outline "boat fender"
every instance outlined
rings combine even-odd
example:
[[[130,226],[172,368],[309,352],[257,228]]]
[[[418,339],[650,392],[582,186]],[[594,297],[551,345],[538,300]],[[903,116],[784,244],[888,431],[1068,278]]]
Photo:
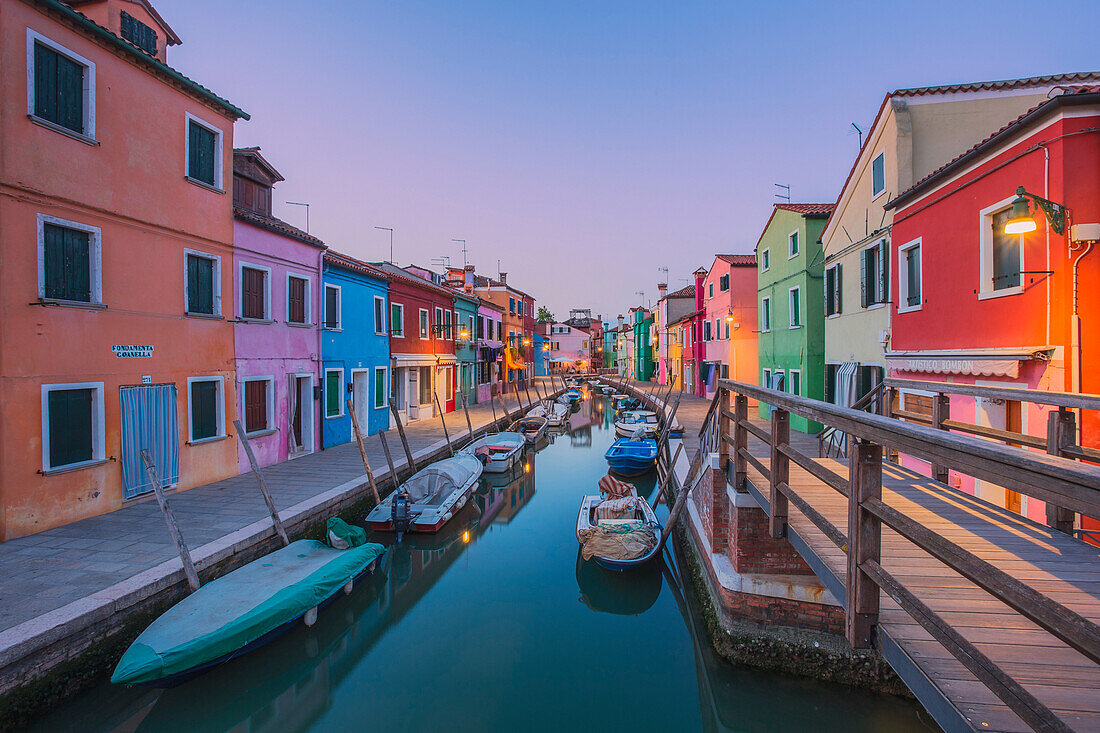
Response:
[[[443,520],[446,521],[450,520],[452,517],[452,512],[448,512],[443,516]]]
[[[303,617],[303,621],[306,626],[309,627],[313,626],[316,622],[318,614],[318,608],[315,606],[306,611]]]
[[[345,595],[350,595],[353,589],[354,583],[354,579],[350,579],[343,587],[343,591]]]
[[[455,506],[456,511],[464,507],[466,503],[467,499],[467,497],[463,497],[457,502],[456,507]]]

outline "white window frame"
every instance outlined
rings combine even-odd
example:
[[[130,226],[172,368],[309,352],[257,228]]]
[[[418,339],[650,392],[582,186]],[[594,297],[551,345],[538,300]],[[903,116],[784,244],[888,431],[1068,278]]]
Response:
[[[763,383],[761,386],[766,388],[770,388],[770,384],[772,371],[770,368],[764,368],[762,371]]]
[[[803,324],[803,300],[801,297],[800,286],[793,286],[788,289],[788,312],[789,328],[794,329],[801,328]],[[792,307],[793,295],[798,292],[798,304],[797,309]],[[793,319],[797,315],[798,321],[796,324]]]
[[[52,302],[81,304],[86,305],[103,305],[102,292],[102,281],[101,230],[97,227],[39,213],[37,219],[38,296],[40,300],[48,300]],[[45,298],[45,270],[44,227],[47,223],[62,227],[85,232],[90,235],[89,242],[90,301],[67,301]]]
[[[405,338],[407,334],[405,333],[404,312],[405,309],[404,304],[392,301],[390,300],[389,325],[392,332],[393,325],[392,308],[397,307],[400,312],[399,325],[401,330],[400,334],[392,334],[394,337]]]
[[[922,310],[924,291],[923,284],[924,256],[921,245],[923,239],[919,237],[898,247],[898,274],[897,278],[899,290],[898,299],[898,314],[903,313]],[[921,261],[917,279],[921,298],[921,302],[913,306],[906,305],[908,301],[908,265],[907,252],[914,249],[921,250]]]
[[[237,313],[240,320],[248,322],[272,322],[272,267],[240,261],[237,268]],[[264,317],[260,319],[243,317],[243,272],[245,268],[263,271],[266,273],[264,289]]]
[[[1020,285],[998,290],[993,290],[993,236],[992,219],[993,215],[1011,206],[1016,197],[1011,196],[983,209],[979,213],[979,227],[980,231],[979,242],[980,251],[979,272],[979,284],[977,298],[981,300],[1017,295],[1023,293],[1024,278],[1021,273]],[[1019,250],[1020,254],[1020,272],[1024,272],[1024,235],[1021,233]]]
[[[41,385],[41,402],[42,470],[44,474],[70,471],[98,464],[106,460],[105,435],[104,382],[86,382],[84,383],[57,383]],[[50,440],[48,398],[50,391],[89,389],[93,391],[92,416],[92,457],[88,460],[54,467],[49,462],[49,446]]]
[[[342,307],[343,303],[341,286],[329,283],[324,283],[324,290],[325,288],[322,307],[323,308],[322,325],[323,330],[334,331],[342,331],[343,320],[342,319]],[[326,325],[328,321],[327,304],[327,291],[330,289],[336,290],[337,294],[336,299],[336,327],[331,327]]]
[[[323,377],[322,414],[324,419],[335,419],[343,417],[345,413],[344,395],[346,392],[346,385],[344,379],[344,369],[342,368],[325,368],[323,371]],[[329,374],[334,372],[339,374],[339,379],[338,412],[332,415],[328,414],[327,407],[329,392],[329,385],[328,378]]]
[[[800,232],[796,229],[788,234],[788,259],[792,259],[798,256],[801,244],[800,239]],[[791,246],[795,243],[795,248]]]
[[[388,335],[387,329],[388,305],[384,296],[374,295],[373,300],[375,309],[374,314],[375,323],[374,326],[374,333],[377,335]],[[379,323],[378,315],[379,302],[381,305],[381,312],[382,316],[381,323]]]
[[[873,201],[885,193],[887,188],[886,181],[885,158],[885,151],[882,151],[872,159],[869,170],[871,180],[872,196],[871,200]],[[883,162],[883,188],[875,192],[874,185],[874,169],[875,161],[881,158]]]
[[[429,339],[431,334],[430,310],[423,308],[418,308],[418,334],[420,339],[423,340]]]
[[[218,127],[188,112],[185,112],[184,138],[185,146],[185,153],[183,162],[184,170],[184,178],[188,181],[203,188],[225,194],[223,176],[223,131]],[[192,122],[210,131],[215,137],[214,160],[215,158],[214,174],[215,180],[213,185],[190,176],[189,171],[190,126]]]
[[[772,322],[771,324],[770,296],[761,297],[761,311],[764,317],[762,327],[759,332],[766,333],[771,332]]]
[[[377,366],[373,368],[371,389],[376,393],[372,396],[371,405],[372,409],[385,409],[389,407],[389,391],[388,387],[390,380],[387,367],[383,366]],[[377,375],[379,371],[383,372],[383,377],[382,404],[378,405]]]
[[[245,436],[253,436],[266,435],[275,432],[275,384],[274,375],[241,377],[240,403],[241,407],[242,426],[245,430]],[[246,403],[247,391],[246,387],[247,383],[257,381],[268,382],[266,393],[266,408],[267,424],[263,429],[250,432],[247,431],[247,407]]]
[[[224,376],[200,376],[198,377],[188,377],[186,381],[187,397],[187,423],[188,445],[195,445],[218,440],[226,437]],[[217,416],[216,435],[196,440],[193,435],[192,404],[192,396],[191,385],[197,382],[215,382],[217,386],[216,399],[217,404],[216,411]]]
[[[184,310],[186,314],[191,315],[213,317],[222,317],[222,311],[221,256],[196,250],[185,248],[183,261],[184,277]],[[210,260],[214,263],[212,272],[213,284],[213,298],[214,314],[207,314],[189,311],[188,295],[189,287],[187,260],[189,255]]]
[[[890,282],[892,273],[888,262],[886,265],[886,282],[884,285],[885,291],[879,294],[883,300],[878,300],[868,303],[863,309],[868,311],[886,307],[890,302]],[[890,247],[887,238],[883,237],[864,247],[860,252],[860,257],[864,257],[866,252],[881,247],[883,256],[889,259],[890,255]],[[862,264],[861,266],[861,276],[863,273]],[[861,288],[866,286],[861,282]],[[877,275],[874,282],[878,282]]]
[[[830,296],[828,289],[828,278],[827,274],[831,269],[834,273],[834,281],[839,276],[841,263],[837,262],[825,268],[823,275],[823,284],[826,289],[823,299],[824,310],[826,311],[825,315],[826,319],[831,319],[839,317],[842,313],[841,304],[840,300],[834,304],[837,308],[836,312],[832,314],[828,313],[828,300]],[[841,300],[843,297],[843,283],[841,283],[841,289],[838,290],[838,294]]]
[[[760,259],[761,265],[761,272],[767,272],[770,268],[770,248],[765,248],[767,249],[762,250]]]
[[[27,116],[38,124],[86,143],[96,144],[96,112],[95,108],[96,94],[96,66],[94,62],[27,27]],[[84,118],[83,123],[84,131],[80,133],[35,115],[35,102],[34,93],[35,87],[34,46],[36,42],[40,43],[72,61],[85,67],[85,71],[82,89]]]
[[[313,314],[312,288],[313,280],[311,276],[297,272],[287,271],[285,279],[285,321],[287,325],[304,327],[314,325],[312,320]],[[306,280],[305,301],[305,322],[290,322],[289,301],[289,282],[291,277]]]
[[[801,396],[803,387],[802,380],[802,369],[789,369],[785,378],[785,382],[789,384],[790,390],[790,394],[794,395]],[[798,391],[794,391],[795,383],[794,375],[798,375]]]

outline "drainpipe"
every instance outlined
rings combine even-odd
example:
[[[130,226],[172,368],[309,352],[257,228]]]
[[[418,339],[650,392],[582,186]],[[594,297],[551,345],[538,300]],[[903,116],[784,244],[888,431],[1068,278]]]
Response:
[[[313,396],[313,389],[311,389],[311,402],[315,423],[318,427],[315,431],[320,452],[325,450],[323,432],[324,427],[322,411]],[[318,362],[317,370],[319,374],[318,379],[323,384],[323,311],[323,304],[318,310],[319,317],[317,322]],[[315,306],[323,303],[324,286],[323,281],[323,264],[324,248],[318,254],[318,294]],[[343,395],[344,385],[341,385],[341,399]]]

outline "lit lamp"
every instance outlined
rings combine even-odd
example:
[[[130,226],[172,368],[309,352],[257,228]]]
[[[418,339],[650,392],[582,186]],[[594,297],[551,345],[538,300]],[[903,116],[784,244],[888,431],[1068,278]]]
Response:
[[[1005,235],[1023,234],[1035,231],[1037,227],[1035,220],[1029,208],[1029,200],[1035,204],[1037,208],[1043,211],[1052,231],[1060,235],[1064,233],[1068,211],[1065,206],[1027,192],[1024,187],[1017,187],[1017,198],[1013,201],[1011,212],[1004,231]]]
[[[461,339],[465,340],[469,338],[469,332],[465,329],[463,329],[459,334]]]
[[[523,344],[525,345],[529,345],[531,344],[531,340],[528,338],[524,338],[523,340]]]

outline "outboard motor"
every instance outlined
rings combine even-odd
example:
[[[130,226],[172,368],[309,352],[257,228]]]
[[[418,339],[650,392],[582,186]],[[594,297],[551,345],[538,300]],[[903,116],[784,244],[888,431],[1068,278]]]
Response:
[[[643,427],[638,427],[632,434],[630,439],[633,441],[644,441],[646,438],[646,429]]]
[[[401,535],[409,530],[411,522],[408,500],[408,495],[406,491],[399,491],[394,499],[392,506],[392,524],[400,539]]]

